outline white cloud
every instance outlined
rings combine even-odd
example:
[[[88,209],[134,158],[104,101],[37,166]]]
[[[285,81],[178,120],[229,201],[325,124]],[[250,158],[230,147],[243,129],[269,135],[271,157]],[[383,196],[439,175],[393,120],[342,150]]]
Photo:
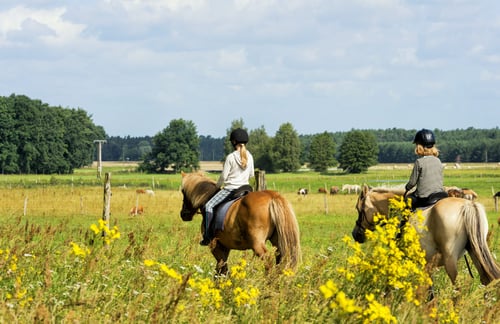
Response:
[[[126,127],[137,135],[153,134],[165,125],[152,129],[151,122],[167,124],[156,116],[182,117],[187,111],[194,116],[200,107],[227,111],[235,105],[258,116],[268,112],[270,107],[287,107],[292,123],[303,129],[299,124],[312,123],[307,116],[295,112],[312,103],[321,107],[348,107],[365,113],[352,115],[344,108],[347,129],[369,124],[370,111],[389,106],[397,110],[414,108],[434,110],[445,102],[452,105],[473,106],[468,97],[481,97],[486,104],[499,102],[499,62],[500,4],[449,0],[438,1],[362,0],[343,1],[315,0],[93,0],[84,1],[44,0],[25,0],[21,6],[12,0],[10,6],[0,3],[0,95],[23,93],[54,105],[77,106],[87,109],[110,134],[125,134],[121,129],[127,121],[118,121],[111,115],[121,110],[130,111],[148,109],[148,114],[140,114],[134,125]],[[218,125],[212,122],[198,130],[203,134],[219,135],[206,127],[225,130],[229,123],[221,117]],[[275,120],[284,114],[277,114],[267,122],[277,126],[285,120]],[[399,120],[387,120],[388,126],[403,126]],[[456,128],[459,122],[447,121]]]
[[[33,27],[33,23],[39,24],[52,32],[38,35],[38,39],[46,43],[58,45],[69,43],[78,39],[86,25],[69,22],[63,17],[66,12],[66,8],[62,7],[51,9],[31,9],[24,6],[18,6],[0,13],[0,34],[3,42],[16,42],[10,39],[11,35],[22,32],[23,29]]]

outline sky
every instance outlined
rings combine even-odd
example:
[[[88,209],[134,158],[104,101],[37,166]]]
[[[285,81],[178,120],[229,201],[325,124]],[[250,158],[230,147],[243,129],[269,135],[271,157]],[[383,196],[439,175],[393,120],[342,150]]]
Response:
[[[167,127],[173,119],[193,121],[200,136],[224,137],[233,121],[241,119],[245,127],[251,130],[263,127],[269,136],[273,136],[282,124],[290,123],[300,136],[357,129],[424,128],[445,130],[473,128],[497,128],[500,123],[500,1],[494,0],[398,0],[87,0],[83,1],[33,0],[1,0],[0,5],[0,96],[25,95],[53,106],[84,109],[96,124],[104,127],[109,136],[153,136]]]

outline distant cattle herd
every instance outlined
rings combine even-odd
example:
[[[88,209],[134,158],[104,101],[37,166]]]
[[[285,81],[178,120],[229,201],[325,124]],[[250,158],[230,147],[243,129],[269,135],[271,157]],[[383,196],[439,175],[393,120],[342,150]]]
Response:
[[[330,187],[329,192],[326,187],[319,187],[317,192],[321,194],[328,194],[333,195],[337,194],[341,192],[347,194],[358,194],[361,189],[361,185],[351,184],[344,184],[340,190],[339,187],[335,186]],[[447,192],[449,197],[457,197],[466,199],[470,200],[474,200],[478,198],[477,193],[470,189],[466,188],[461,188],[453,186],[454,187],[445,187],[446,192]],[[302,196],[306,196],[310,191],[306,188],[298,188],[297,194]],[[500,192],[497,192],[494,197],[500,197]]]

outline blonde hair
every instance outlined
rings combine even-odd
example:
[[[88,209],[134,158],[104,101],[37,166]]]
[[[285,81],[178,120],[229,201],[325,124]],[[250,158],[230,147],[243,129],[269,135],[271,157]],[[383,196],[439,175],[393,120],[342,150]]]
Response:
[[[422,146],[424,145],[418,144],[417,144],[415,149],[415,153],[420,156],[432,156],[430,155],[437,157],[439,156],[439,150],[434,146],[433,146],[429,148]]]
[[[243,143],[238,143],[240,144],[236,145],[240,147],[239,151],[240,151],[241,162],[242,162],[241,164],[244,170],[247,166],[248,161],[246,145]]]

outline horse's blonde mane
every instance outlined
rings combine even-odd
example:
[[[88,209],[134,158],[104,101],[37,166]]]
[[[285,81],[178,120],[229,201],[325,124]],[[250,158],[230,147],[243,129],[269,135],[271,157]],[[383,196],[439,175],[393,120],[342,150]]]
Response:
[[[193,206],[198,208],[205,204],[216,191],[216,182],[210,178],[206,177],[204,173],[200,171],[196,172],[183,174],[182,185],[182,189],[187,197],[191,200]]]
[[[382,187],[374,187],[370,189],[370,191],[380,193],[392,193],[398,195],[402,195],[406,192],[404,191],[406,190],[398,188]]]

